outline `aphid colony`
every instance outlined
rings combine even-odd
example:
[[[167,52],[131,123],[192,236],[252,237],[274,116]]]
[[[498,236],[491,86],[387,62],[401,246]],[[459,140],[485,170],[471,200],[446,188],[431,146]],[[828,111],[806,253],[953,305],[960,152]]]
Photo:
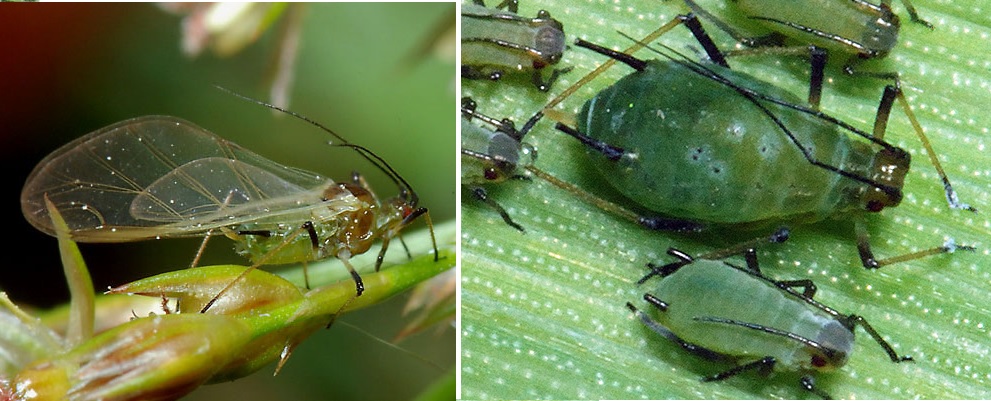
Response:
[[[883,259],[874,258],[864,216],[899,204],[904,197],[903,185],[910,166],[909,152],[883,139],[893,104],[899,100],[939,174],[950,207],[975,211],[971,206],[961,203],[902,94],[897,72],[870,73],[855,68],[865,59],[886,57],[897,41],[899,21],[886,0],[880,6],[864,2],[816,1],[817,5],[841,17],[831,20],[803,5],[745,1],[734,2],[751,22],[764,25],[765,33],[750,38],[690,0],[684,2],[694,12],[680,16],[645,39],[623,53],[579,39],[573,44],[624,64],[633,70],[584,102],[576,117],[549,109],[610,66],[606,64],[581,79],[518,130],[507,120],[486,119],[496,130],[487,139],[503,133],[513,139],[505,150],[461,152],[486,165],[494,178],[518,175],[520,168],[610,212],[621,215],[649,229],[682,232],[725,230],[760,232],[787,225],[842,219],[853,220],[861,263],[867,269],[959,249],[952,241],[925,251]],[[638,284],[654,283],[644,299],[654,312],[643,311],[630,302],[625,305],[651,330],[704,357],[735,361],[735,367],[702,380],[722,380],[748,370],[794,370],[808,373],[800,379],[803,388],[826,399],[829,393],[816,387],[810,373],[841,368],[852,355],[855,328],[860,325],[895,363],[913,360],[899,355],[862,316],[843,314],[813,299],[817,289],[811,280],[779,281],[764,275],[758,267],[753,247],[746,244],[695,258],[673,248],[668,251],[677,261],[652,269]],[[589,158],[580,161],[599,171],[602,183],[621,195],[630,207],[612,203],[536,168],[536,160],[517,163],[521,141],[545,114],[560,121],[555,127],[581,142]],[[696,15],[700,15],[742,43],[770,54],[809,53],[812,69],[807,102],[788,91],[729,67],[732,56],[762,52],[743,50],[727,56],[709,38]],[[862,130],[819,109],[827,51],[849,55],[842,69],[851,76],[843,79],[890,79],[879,102],[872,131]],[[705,53],[706,60],[696,61],[661,43],[648,43],[681,23],[688,27]],[[525,229],[483,192],[477,196],[499,212],[505,222],[520,231]],[[630,54],[637,47],[647,47],[658,57],[646,61]],[[747,267],[739,267],[721,259],[736,253],[744,253]],[[478,130],[463,120],[463,143]],[[462,168],[462,182],[473,184],[483,182],[471,176]],[[472,101],[467,111],[462,102],[463,116],[472,117],[478,104]],[[928,26],[905,1],[912,21]],[[789,235],[785,229],[772,236],[772,242],[781,242]]]

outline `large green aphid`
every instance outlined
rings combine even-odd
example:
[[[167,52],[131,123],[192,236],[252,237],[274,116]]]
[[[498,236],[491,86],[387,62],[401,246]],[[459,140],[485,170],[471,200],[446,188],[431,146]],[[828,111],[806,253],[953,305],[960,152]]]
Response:
[[[517,14],[517,0],[507,0],[496,8],[486,8],[481,0],[475,0],[471,3],[461,4],[461,77],[468,79],[483,79],[498,80],[508,73],[531,72],[534,85],[542,91],[547,91],[553,82],[563,70],[555,70],[548,79],[544,80],[541,74],[544,68],[559,63],[566,45],[562,24],[551,17],[550,13],[544,10],[539,11],[536,18],[523,17]]]
[[[275,163],[180,118],[164,116],[146,116],[123,121],[82,136],[46,156],[29,175],[21,194],[22,212],[29,222],[44,233],[55,235],[43,198],[48,197],[67,222],[71,239],[78,242],[127,242],[166,238],[224,235],[236,241],[238,252],[251,260],[253,268],[265,264],[299,263],[333,257],[340,259],[355,279],[357,296],[363,291],[362,280],[348,260],[367,251],[380,238],[383,243],[375,266],[378,271],[391,239],[422,215],[430,226],[428,209],[418,206],[418,197],[410,186],[382,159],[359,145],[351,144],[327,128],[289,111],[333,135],[341,146],[354,149],[391,177],[400,188],[398,196],[380,201],[357,173],[350,182],[336,182],[324,176]]]
[[[536,150],[528,144],[521,142],[525,133],[518,131],[512,121],[508,119],[497,120],[476,111],[477,105],[471,98],[464,97],[461,104],[461,185],[471,191],[473,196],[498,212],[506,224],[522,232],[525,231],[522,226],[512,220],[504,208],[489,197],[484,186],[501,183],[508,180],[525,177],[520,169],[520,165],[531,165],[536,157]],[[491,126],[492,130],[479,125],[473,121],[480,121]]]
[[[682,260],[660,267],[650,266],[662,277],[652,292],[644,294],[644,300],[657,309],[656,320],[630,303],[626,305],[649,328],[694,353],[707,358],[733,361],[737,365],[725,371],[702,379],[706,381],[723,380],[749,370],[757,370],[764,373],[772,371],[796,371],[805,373],[801,380],[803,388],[824,398],[831,398],[827,393],[815,387],[812,373],[831,371],[842,367],[852,355],[855,327],[860,326],[879,344],[893,363],[912,361],[910,356],[900,356],[863,317],[853,314],[845,315],[813,299],[817,288],[811,280],[778,281],[765,276],[760,271],[753,248],[746,251],[747,267],[742,268],[720,260],[694,259],[673,248],[668,253]],[[776,237],[786,236],[787,232],[779,232]]]
[[[578,45],[605,54],[636,69],[586,102],[577,117],[578,131],[558,123],[559,128],[585,142],[595,165],[612,187],[640,206],[663,215],[712,226],[732,226],[750,229],[789,222],[808,223],[835,218],[850,218],[854,221],[862,265],[875,269],[886,262],[874,259],[862,214],[898,205],[902,198],[902,185],[910,163],[909,153],[882,140],[897,88],[888,85],[879,107],[873,133],[867,133],[818,110],[801,105],[797,97],[770,84],[717,64],[705,65],[658,51],[664,59],[645,61],[579,40]]]

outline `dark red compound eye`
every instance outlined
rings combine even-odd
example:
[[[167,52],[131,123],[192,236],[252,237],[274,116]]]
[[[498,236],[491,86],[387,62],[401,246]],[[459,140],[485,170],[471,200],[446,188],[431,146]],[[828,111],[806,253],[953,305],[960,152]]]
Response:
[[[827,366],[828,363],[826,359],[821,355],[813,355],[811,359],[811,365],[816,368],[821,368]]]
[[[499,178],[499,173],[493,168],[487,168],[486,170],[485,168],[484,176],[486,180],[495,180]]]

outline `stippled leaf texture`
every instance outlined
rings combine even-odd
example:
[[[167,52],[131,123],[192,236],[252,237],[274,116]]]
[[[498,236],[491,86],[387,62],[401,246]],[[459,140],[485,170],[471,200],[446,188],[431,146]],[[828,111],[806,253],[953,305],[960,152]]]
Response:
[[[900,205],[867,218],[875,253],[886,257],[938,246],[948,239],[977,247],[976,252],[959,252],[892,265],[871,272],[859,266],[852,223],[845,219],[795,226],[786,244],[764,246],[757,252],[765,274],[780,279],[812,279],[820,287],[816,299],[844,313],[863,315],[899,352],[916,358],[914,363],[895,364],[861,329],[848,364],[837,371],[816,375],[817,386],[837,398],[886,399],[986,399],[991,373],[991,277],[986,269],[991,235],[987,148],[991,116],[984,110],[991,101],[991,59],[988,55],[991,15],[981,1],[915,1],[920,16],[933,24],[934,30],[910,22],[903,4],[894,1],[893,9],[903,19],[899,42],[887,59],[864,62],[863,70],[899,71],[907,97],[961,198],[979,209],[978,213],[949,209],[936,173],[903,112],[894,109],[885,139],[911,152],[914,162],[905,184],[905,198]],[[745,373],[721,382],[700,382],[700,378],[726,370],[729,364],[704,360],[644,327],[624,306],[627,301],[643,306],[641,297],[652,285],[635,285],[651,261],[671,261],[666,248],[676,247],[695,255],[764,233],[728,230],[693,236],[650,232],[603,212],[538,179],[509,181],[488,191],[526,231],[525,235],[506,225],[493,210],[467,196],[462,203],[462,396],[467,399],[572,398],[790,399],[815,397],[798,386],[798,375]],[[616,31],[640,38],[687,9],[680,1],[541,1],[521,1],[519,14],[532,17],[542,8],[562,22],[570,44],[580,37],[621,51],[631,44]],[[527,75],[496,81],[462,81],[463,95],[475,98],[482,113],[516,121],[518,126],[562,90],[606,59],[571,45],[558,67],[573,66],[547,94],[533,88]],[[581,146],[543,121],[524,139],[540,151],[536,166],[598,195],[625,203],[591,167]],[[821,109],[869,132],[885,82],[843,75],[839,68],[846,57],[834,56],[827,73]],[[732,59],[733,66],[805,97],[808,79],[808,62],[797,56],[758,56]],[[562,103],[557,109],[574,114],[591,95],[631,70],[617,65]],[[681,26],[659,41],[694,58],[701,50]],[[733,48],[734,39],[706,24],[720,48]],[[705,0],[699,4],[717,14],[726,12],[724,2]],[[643,50],[638,57],[655,58]]]

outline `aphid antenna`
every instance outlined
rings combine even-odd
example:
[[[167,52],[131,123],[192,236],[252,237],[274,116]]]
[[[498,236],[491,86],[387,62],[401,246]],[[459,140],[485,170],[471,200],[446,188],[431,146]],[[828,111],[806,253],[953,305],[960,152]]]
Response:
[[[400,189],[404,196],[409,196],[409,201],[414,207],[417,203],[418,197],[406,180],[379,156],[370,150],[363,146],[351,143],[331,129],[316,121],[298,113],[236,92],[232,90],[216,84],[215,83],[214,87],[234,96],[253,103],[284,113],[314,126],[328,133],[341,142],[338,144],[330,143],[331,146],[339,146],[352,148],[360,155],[380,170],[384,172]]]
[[[817,349],[828,356],[836,352],[829,348],[824,346],[818,342],[794,333],[763,325],[747,322],[738,321],[730,319],[706,316],[696,316],[692,320],[703,322],[733,325],[782,337],[801,344],[807,347]]]
[[[744,95],[763,100],[807,114],[822,120],[839,126],[879,146],[889,149],[895,148],[891,144],[826,113],[816,109],[780,99],[739,85],[729,80],[701,63],[692,60],[682,53],[666,45],[660,43],[656,45],[677,56],[677,58],[646,43],[641,43],[641,46],[684,66],[710,79],[720,83]],[[633,42],[638,40],[622,32],[617,33]],[[724,66],[726,64],[713,61],[714,63]],[[714,56],[709,54],[710,60]]]
[[[732,89],[750,101],[757,107],[776,125],[780,128],[803,154],[807,161],[816,166],[881,190],[889,194],[900,196],[900,190],[896,188],[819,161],[811,154],[810,150],[800,143],[788,127],[770,110],[757,99],[763,100],[799,111],[835,124],[886,149],[893,150],[898,149],[890,144],[820,111],[787,102],[736,84],[709,68],[697,62],[691,60],[683,54],[664,44],[658,45],[679,57],[677,58],[644,43],[644,47],[703,76]],[[619,53],[620,61],[628,64],[632,68],[640,70],[636,66],[644,62],[627,54]],[[581,41],[575,44],[595,51],[606,50],[603,54],[611,57],[615,51]],[[619,33],[628,39],[635,40],[624,34]],[[630,59],[632,64],[628,63],[623,59]],[[632,61],[637,59],[640,63]]]
[[[418,196],[407,181],[384,160],[381,157],[362,146],[350,143],[344,143],[342,144],[330,144],[333,146],[338,146],[351,148],[364,156],[368,161],[387,174],[394,183],[399,187],[403,197],[408,197],[408,201],[414,208],[418,203]]]

